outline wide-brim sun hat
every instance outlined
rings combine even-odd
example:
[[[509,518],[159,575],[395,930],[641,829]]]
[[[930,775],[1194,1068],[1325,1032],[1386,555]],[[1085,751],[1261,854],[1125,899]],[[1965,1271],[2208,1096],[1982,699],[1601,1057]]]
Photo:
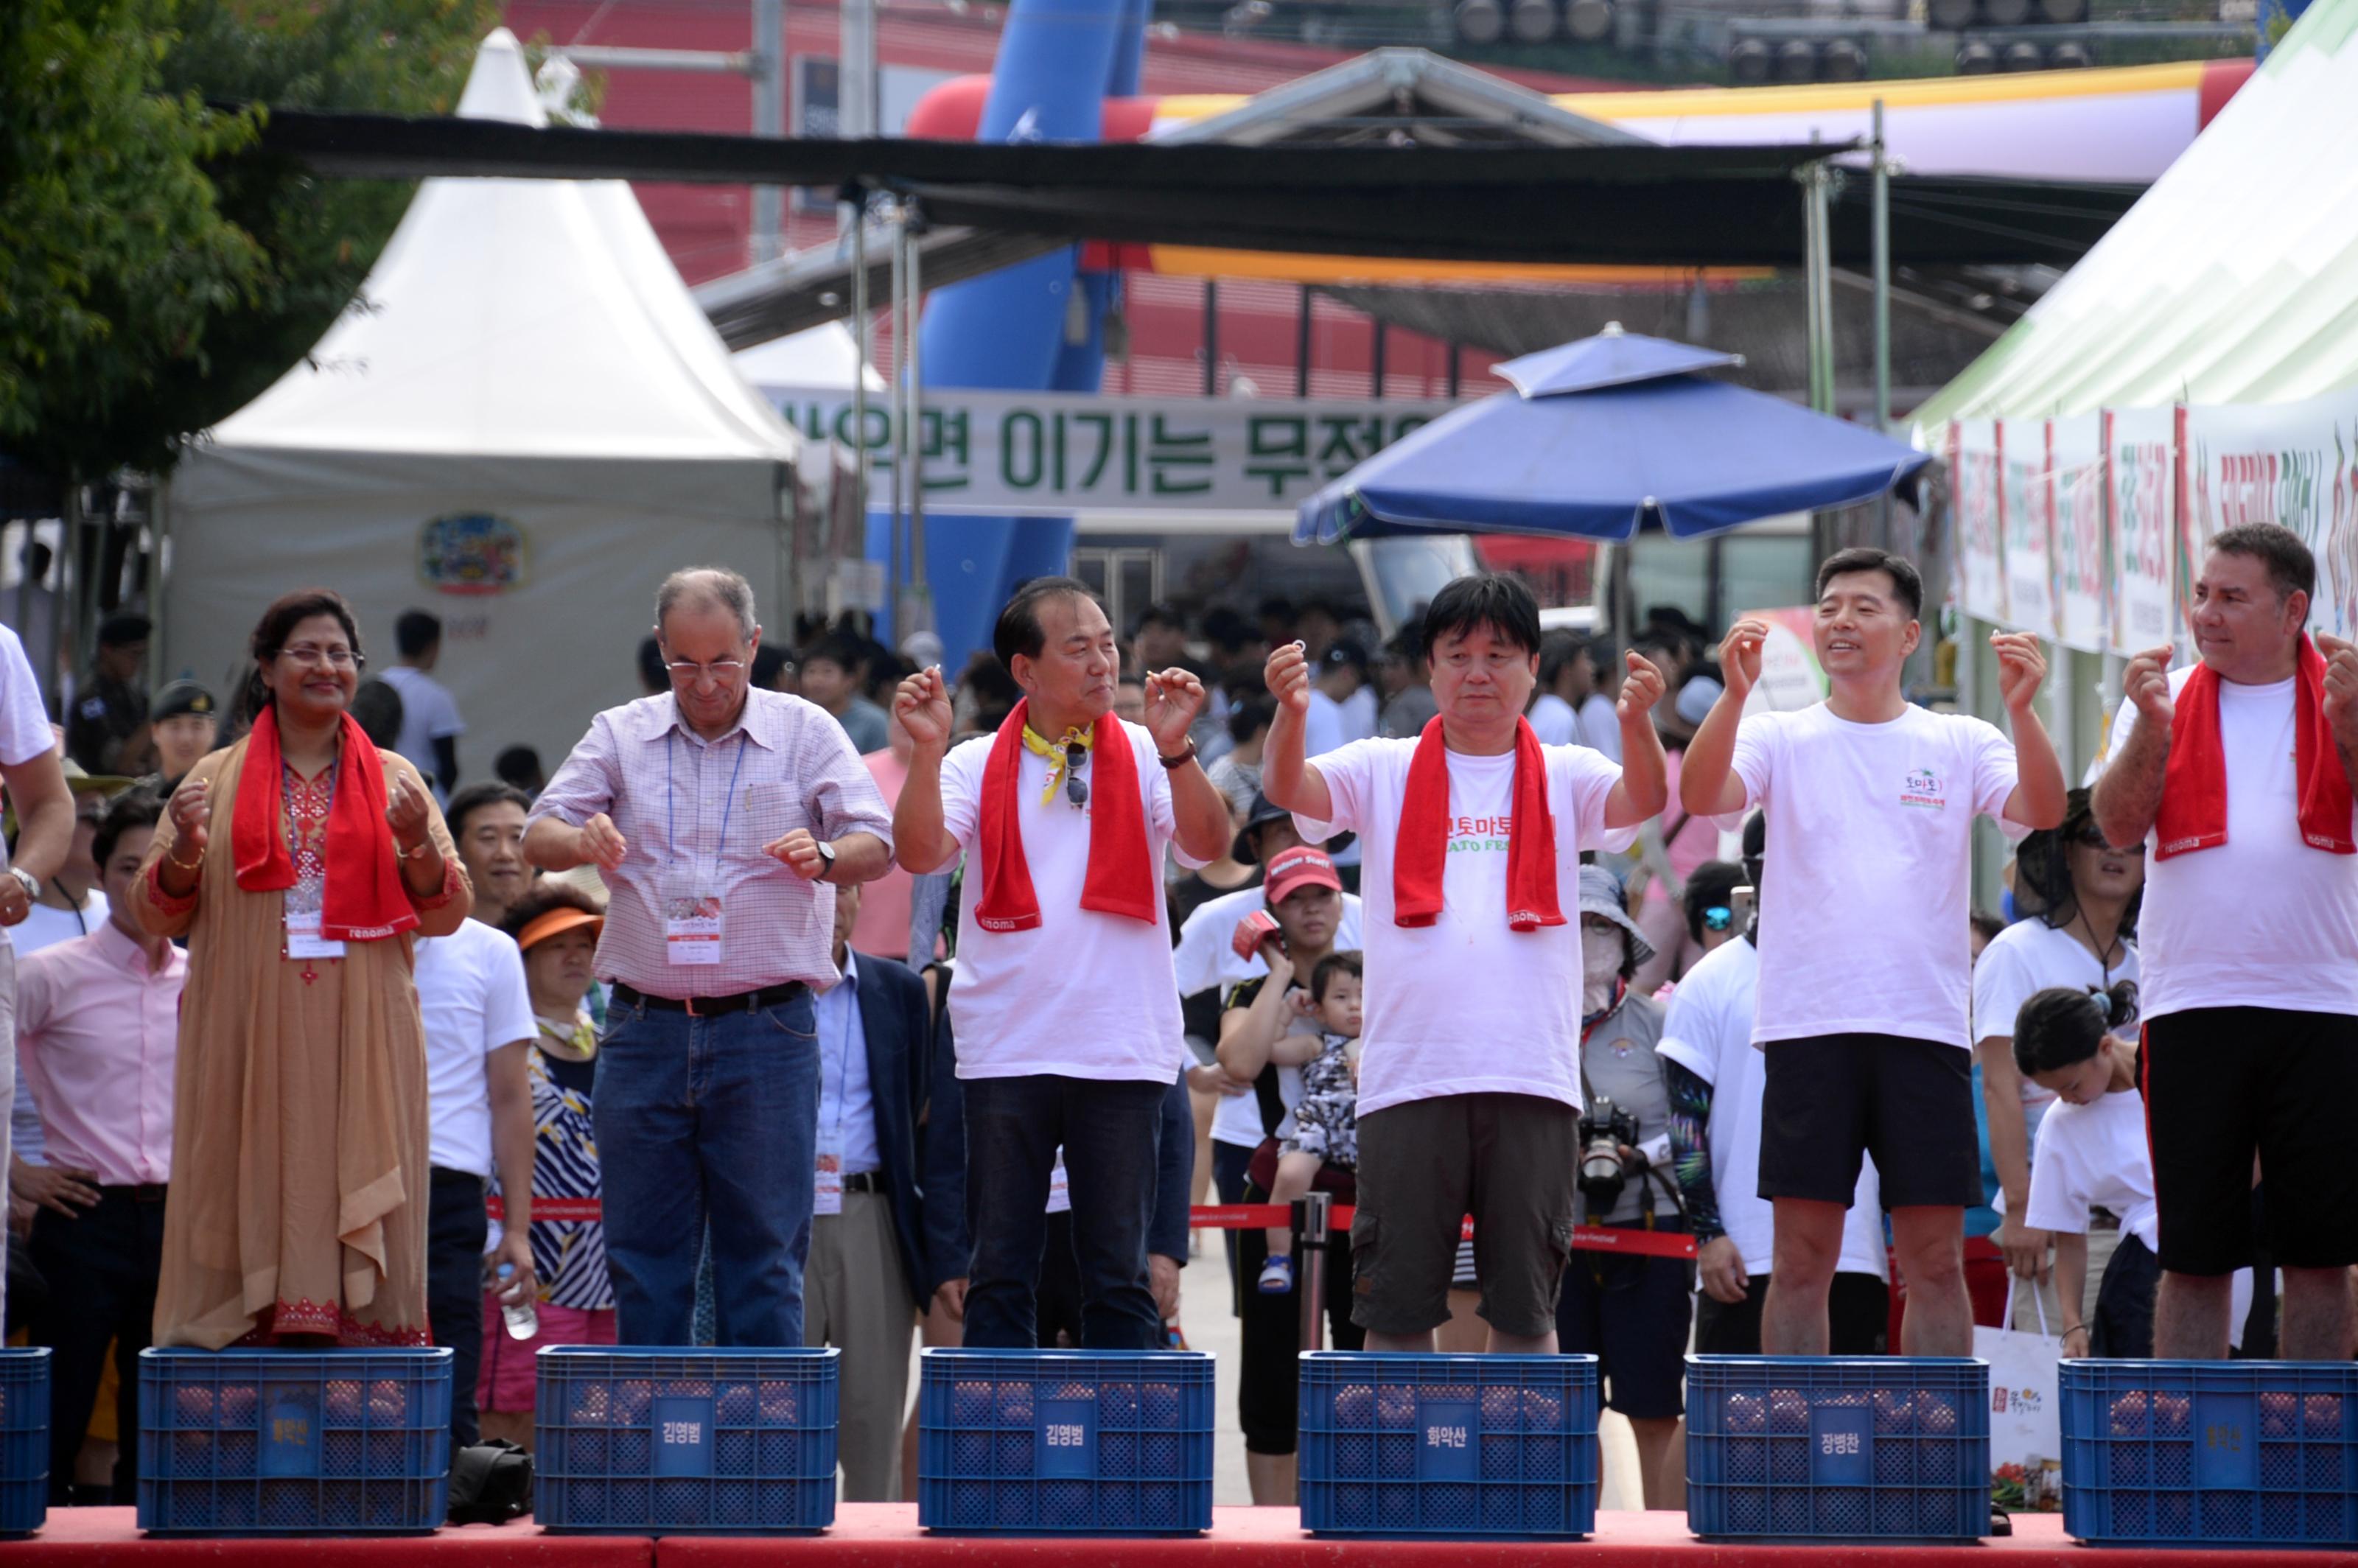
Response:
[[[1655,948],[1627,910],[1624,889],[1618,879],[1603,867],[1591,865],[1581,867],[1579,889],[1579,913],[1583,915],[1597,915],[1620,927],[1630,940],[1633,964],[1642,967],[1655,957]]]

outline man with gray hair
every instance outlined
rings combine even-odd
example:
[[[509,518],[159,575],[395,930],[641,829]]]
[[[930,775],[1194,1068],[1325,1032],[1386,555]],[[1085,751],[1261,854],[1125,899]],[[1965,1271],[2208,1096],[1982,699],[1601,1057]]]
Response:
[[[657,593],[655,630],[671,689],[600,713],[534,806],[525,842],[526,860],[552,872],[594,863],[611,892],[595,971],[612,987],[595,1104],[608,1255],[624,1344],[687,1345],[698,1260],[709,1223],[719,1345],[787,1347],[803,1344],[803,1273],[815,1204],[840,1161],[817,1124],[820,1075],[813,994],[840,981],[832,956],[834,887],[872,881],[892,863],[891,818],[871,777],[834,719],[804,698],[752,687],[751,667],[760,637],[750,585],[734,571],[705,567],[674,573]]]

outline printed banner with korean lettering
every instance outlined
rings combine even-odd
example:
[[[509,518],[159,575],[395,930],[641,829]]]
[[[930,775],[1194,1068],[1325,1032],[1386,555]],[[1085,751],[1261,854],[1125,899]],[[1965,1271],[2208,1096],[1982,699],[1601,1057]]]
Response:
[[[1035,514],[1147,509],[1291,513],[1316,489],[1455,406],[1444,401],[1156,400],[949,390],[927,393],[922,421],[924,487],[927,506],[968,513]],[[786,421],[806,435],[852,444],[854,407],[842,389],[763,388]],[[872,463],[889,462],[891,422],[880,395],[868,407],[865,429]],[[871,492],[881,505],[886,494],[881,473]]]
[[[1996,433],[1999,529],[2005,572],[2004,623],[2051,642],[2058,633],[2053,606],[2053,495],[2047,447],[2047,422],[2043,419],[2000,420]]]
[[[2110,635],[2114,651],[2130,655],[2176,641],[2184,623],[2173,598],[2176,539],[2176,408],[2107,409],[2102,416],[2112,545],[2113,587]]]
[[[2102,653],[2106,645],[2107,620],[2105,470],[2101,414],[2090,414],[2049,421],[2048,445],[2052,498],[2055,614],[2058,638],[2064,645],[2084,652]]]
[[[2300,535],[2317,557],[2318,579],[2310,613],[2310,625],[2347,636],[2358,623],[2358,390],[2298,403],[2268,406],[2187,406],[2181,410],[2180,457],[2183,497],[2181,583],[2190,582],[2209,539],[2228,527],[2256,522],[2280,523]]]
[[[1988,622],[2004,622],[2006,617],[2006,576],[2000,541],[1998,494],[1998,456],[1996,422],[1986,419],[1952,420],[1950,429],[1950,450],[1957,555],[1962,566],[1963,606],[1966,614]]]

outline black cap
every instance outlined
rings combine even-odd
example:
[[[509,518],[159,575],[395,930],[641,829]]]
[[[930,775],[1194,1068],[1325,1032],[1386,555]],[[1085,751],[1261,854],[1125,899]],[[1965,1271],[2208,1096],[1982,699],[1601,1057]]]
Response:
[[[210,691],[193,680],[183,679],[171,682],[160,690],[154,698],[149,716],[151,723],[185,714],[191,714],[212,718],[218,714],[218,702]]]
[[[1291,819],[1293,813],[1276,806],[1263,794],[1256,792],[1246,821],[1238,831],[1232,845],[1231,858],[1243,865],[1259,864],[1256,838],[1259,829],[1270,822]],[[1353,834],[1338,834],[1318,847],[1331,853],[1349,845]]]
[[[1339,638],[1329,646],[1321,659],[1322,665],[1330,669],[1348,665],[1354,667],[1364,676],[1369,668],[1369,657],[1366,649],[1357,642],[1348,638]]]
[[[134,613],[124,613],[109,617],[98,627],[97,643],[103,646],[119,646],[146,641],[151,635],[153,627],[150,620],[145,616]]]

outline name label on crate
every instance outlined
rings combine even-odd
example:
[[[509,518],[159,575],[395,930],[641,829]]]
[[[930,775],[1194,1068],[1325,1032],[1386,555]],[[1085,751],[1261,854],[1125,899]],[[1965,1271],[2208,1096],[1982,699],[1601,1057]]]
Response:
[[[260,1402],[261,1444],[257,1469],[265,1477],[315,1476],[319,1472],[320,1406],[319,1387],[312,1383],[265,1385]]]
[[[712,1474],[712,1400],[694,1397],[664,1397],[652,1400],[650,1414],[653,1440],[653,1474],[659,1477],[707,1477]]]
[[[1815,1483],[1866,1484],[1872,1480],[1869,1436],[1871,1411],[1864,1405],[1845,1406],[1819,1405],[1812,1410],[1811,1480]]]
[[[1044,1400],[1040,1402],[1036,1463],[1038,1474],[1044,1478],[1094,1478],[1096,1472],[1096,1400]]]
[[[1420,1480],[1472,1481],[1478,1477],[1478,1406],[1475,1401],[1428,1398],[1420,1400],[1418,1432],[1418,1476]]]
[[[2195,1485],[2201,1488],[2255,1489],[2258,1486],[2257,1399],[2254,1393],[2203,1392],[2195,1397]]]

